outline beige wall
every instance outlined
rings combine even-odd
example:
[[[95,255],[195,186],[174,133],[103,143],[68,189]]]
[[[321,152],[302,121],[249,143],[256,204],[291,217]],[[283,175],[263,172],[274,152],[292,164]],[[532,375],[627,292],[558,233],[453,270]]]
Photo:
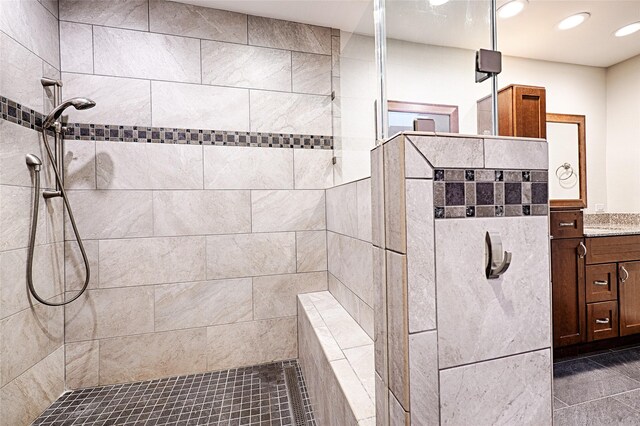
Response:
[[[640,81],[638,77],[640,70],[640,55],[626,61],[608,68],[606,76],[607,80],[607,182],[607,211],[616,212],[640,212],[640,199],[637,195],[640,188],[640,176],[637,165],[640,154],[640,147],[638,141],[640,134]]]
[[[43,159],[45,171],[49,163],[37,132],[12,122],[0,119],[0,411],[3,424],[27,425],[63,392],[64,386],[64,350],[63,309],[44,306],[28,298],[25,275],[33,193],[32,178],[24,160],[26,153],[33,153]],[[40,78],[44,76],[59,78],[59,62],[57,7],[50,2],[24,1],[0,1],[0,95],[22,104],[24,109],[33,109],[40,112],[49,110],[51,100],[40,84]],[[41,197],[34,263],[34,282],[41,296],[50,301],[60,301],[63,291],[64,252],[62,210],[59,200],[44,202]],[[48,188],[54,188],[53,173],[42,171],[42,186]]]

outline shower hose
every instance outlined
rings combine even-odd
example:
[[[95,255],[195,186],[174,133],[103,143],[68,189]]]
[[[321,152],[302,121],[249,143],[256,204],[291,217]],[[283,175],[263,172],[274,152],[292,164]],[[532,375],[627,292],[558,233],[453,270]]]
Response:
[[[60,194],[64,201],[64,205],[68,213],[70,221],[72,227],[84,262],[86,274],[84,283],[80,291],[73,297],[69,300],[57,303],[48,301],[38,295],[34,287],[33,278],[33,262],[39,206],[40,190],[40,172],[39,167],[34,167],[35,181],[35,188],[32,219],[30,233],[27,266],[27,282],[28,288],[32,296],[39,302],[48,306],[62,306],[71,303],[80,297],[85,291],[90,280],[90,267],[83,243],[78,231],[74,216],[65,191],[59,171],[56,166],[56,162],[49,144],[47,134],[47,130],[43,128],[42,132],[44,144],[46,148],[52,167],[54,171],[56,180],[60,188]]]

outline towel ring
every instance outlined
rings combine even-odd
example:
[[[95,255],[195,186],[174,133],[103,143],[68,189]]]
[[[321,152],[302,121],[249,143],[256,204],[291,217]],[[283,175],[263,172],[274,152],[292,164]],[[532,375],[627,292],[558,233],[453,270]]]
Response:
[[[569,163],[564,163],[556,169],[556,175],[560,181],[565,181],[569,179],[575,175],[574,169],[572,167]],[[564,172],[560,172],[562,168],[563,170],[564,168]]]

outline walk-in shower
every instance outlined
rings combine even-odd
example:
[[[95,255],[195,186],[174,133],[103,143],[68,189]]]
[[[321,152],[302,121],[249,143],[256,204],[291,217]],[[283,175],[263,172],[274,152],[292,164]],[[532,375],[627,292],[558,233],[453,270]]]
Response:
[[[47,301],[37,294],[33,281],[33,261],[38,219],[40,191],[40,173],[42,166],[42,161],[35,154],[27,154],[26,163],[33,172],[35,184],[27,263],[27,285],[32,296],[40,303],[50,306],[61,306],[72,302],[80,297],[86,289],[90,280],[90,268],[88,260],[64,186],[64,128],[60,120],[64,111],[71,106],[78,110],[88,109],[94,107],[96,102],[85,98],[75,98],[59,103],[61,93],[62,81],[44,78],[41,81],[43,87],[53,87],[53,99],[55,107],[45,119],[42,124],[42,139],[52,166],[55,175],[56,185],[56,190],[44,190],[42,196],[46,199],[58,197],[62,197],[67,211],[71,225],[83,259],[86,273],[84,283],[80,291],[70,299],[59,303]],[[49,131],[53,132],[56,152],[54,153],[49,143],[48,136]]]

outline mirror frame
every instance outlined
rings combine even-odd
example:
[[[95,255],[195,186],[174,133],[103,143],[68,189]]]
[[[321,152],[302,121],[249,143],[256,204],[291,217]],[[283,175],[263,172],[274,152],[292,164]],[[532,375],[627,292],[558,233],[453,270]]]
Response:
[[[586,117],[582,115],[547,113],[545,121],[555,123],[577,124],[578,128],[578,143],[579,179],[579,199],[550,199],[549,204],[552,209],[579,209],[587,207],[586,156]],[[549,169],[549,179],[555,178],[554,171]]]

